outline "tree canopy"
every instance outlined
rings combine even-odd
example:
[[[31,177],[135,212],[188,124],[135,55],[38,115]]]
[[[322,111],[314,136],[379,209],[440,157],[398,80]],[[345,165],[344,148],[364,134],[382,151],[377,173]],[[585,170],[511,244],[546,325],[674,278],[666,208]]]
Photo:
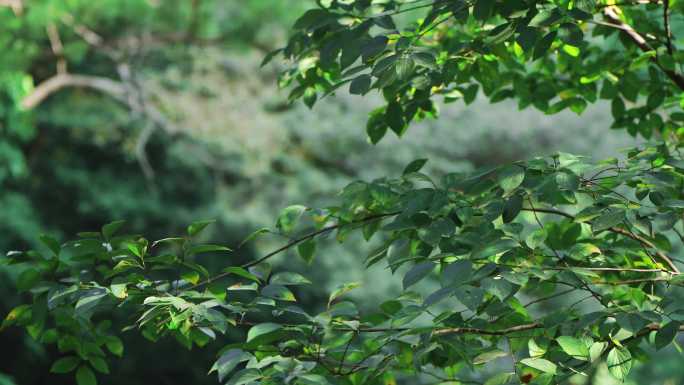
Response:
[[[74,373],[78,385],[97,384],[95,372],[108,373],[107,358],[124,354],[119,330],[137,329],[152,342],[169,335],[186,347],[204,346],[227,333],[239,333],[241,341],[224,347],[210,371],[226,384],[375,384],[418,383],[503,385],[511,383],[564,384],[594,373],[602,362],[616,379],[624,381],[636,361],[673,343],[684,322],[681,262],[676,256],[684,236],[684,160],[680,154],[682,78],[676,37],[684,7],[679,1],[534,1],[456,0],[412,1],[324,0],[297,20],[288,44],[267,57],[266,62],[281,53],[291,66],[283,70],[278,84],[291,89],[290,98],[310,105],[348,86],[350,94],[364,95],[377,89],[385,103],[370,114],[365,132],[371,142],[378,143],[390,130],[400,137],[414,120],[437,117],[439,102],[473,101],[480,92],[492,102],[513,98],[522,107],[555,113],[567,108],[580,114],[588,104],[609,100],[615,127],[654,141],[599,162],[565,152],[471,173],[454,172],[436,176],[421,172],[428,158],[413,161],[398,175],[348,184],[329,207],[289,206],[278,216],[274,229],[261,229],[238,245],[204,244],[200,236],[211,221],[193,222],[184,234],[156,240],[125,232],[124,222],[114,222],[65,243],[43,235],[41,250],[9,252],[6,262],[25,266],[17,285],[33,299],[11,311],[1,326],[22,325],[35,340],[56,345],[63,356],[53,364],[53,373]],[[352,302],[347,294],[361,284],[353,279],[330,293],[326,306],[313,310],[298,307],[298,297],[311,288],[309,278],[273,261],[273,257],[294,248],[315,273],[316,258],[332,258],[316,244],[331,234],[340,242],[354,242],[356,232],[378,247],[356,261],[366,267],[382,264],[401,277],[402,290],[379,304]],[[267,231],[285,236],[283,246],[244,264],[231,264],[243,246]],[[123,312],[130,323],[118,326],[101,316],[106,311]],[[205,255],[225,256],[225,266],[217,271],[206,263]],[[565,305],[550,310],[537,307],[562,296]],[[513,117],[501,125],[515,125]]]

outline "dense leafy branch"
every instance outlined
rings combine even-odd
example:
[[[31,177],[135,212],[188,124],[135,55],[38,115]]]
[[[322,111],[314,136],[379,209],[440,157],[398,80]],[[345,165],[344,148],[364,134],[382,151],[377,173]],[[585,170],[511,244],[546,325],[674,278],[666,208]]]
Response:
[[[281,75],[280,84],[291,89],[290,97],[312,105],[348,84],[351,94],[364,95],[377,89],[385,103],[369,115],[365,134],[375,144],[390,130],[401,137],[412,121],[437,116],[439,97],[446,103],[462,100],[469,105],[480,91],[492,102],[515,98],[521,108],[533,107],[550,114],[568,109],[581,114],[588,104],[609,99],[615,127],[661,141],[629,150],[618,159],[595,162],[562,152],[479,172],[436,175],[422,172],[426,158],[409,163],[400,177],[351,182],[327,209],[288,206],[279,216],[274,230],[291,241],[254,261],[211,269],[203,256],[233,253],[227,246],[198,242],[198,235],[210,222],[193,222],[184,235],[151,242],[142,236],[121,234],[122,222],[114,222],[65,244],[44,236],[45,251],[11,252],[6,261],[24,267],[17,288],[31,294],[32,303],[19,306],[8,315],[2,326],[23,325],[34,338],[56,346],[65,356],[52,367],[56,373],[76,371],[77,380],[94,378],[93,370],[107,372],[104,347],[117,356],[123,353],[120,339],[96,321],[120,310],[136,320],[123,330],[139,329],[152,342],[169,335],[188,348],[222,340],[224,334],[238,335],[241,342],[226,345],[212,369],[227,384],[381,384],[440,380],[501,385],[511,383],[559,384],[605,363],[613,376],[623,381],[645,348],[661,349],[673,343],[684,322],[679,253],[684,212],[684,163],[680,147],[684,115],[679,111],[684,81],[677,68],[682,59],[674,44],[670,14],[684,11],[679,2],[645,2],[497,1],[321,1],[295,23],[293,36],[280,52],[293,64]],[[350,292],[362,283],[350,282],[337,287],[319,309],[301,309],[296,298],[310,282],[301,272],[316,260],[319,237],[334,233],[341,243],[363,238],[376,248],[363,261],[365,268],[382,263],[390,273],[402,275],[402,290],[377,306],[358,306]],[[512,361],[513,368],[485,380],[483,366],[502,358]],[[118,85],[96,83],[117,95],[128,92]],[[295,249],[307,266],[298,267],[287,251]],[[92,88],[91,79],[57,76]],[[286,264],[270,263],[285,254]],[[48,80],[41,94],[51,94]]]

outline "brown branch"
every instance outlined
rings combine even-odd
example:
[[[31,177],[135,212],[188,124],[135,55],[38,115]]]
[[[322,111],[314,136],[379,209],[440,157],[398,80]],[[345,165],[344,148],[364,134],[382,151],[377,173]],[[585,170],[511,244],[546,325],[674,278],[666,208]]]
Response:
[[[669,55],[673,55],[674,51],[672,40],[672,33],[671,29],[669,13],[670,9],[670,4],[669,0],[663,0],[663,22],[666,35],[667,44],[667,48]]]
[[[24,5],[22,0],[0,0],[0,6],[9,7],[12,9],[15,14],[15,15],[20,16],[23,12]]]
[[[626,230],[616,227],[612,227],[605,230],[625,236],[639,242],[645,246],[655,250],[655,254],[670,268],[672,273],[680,274],[679,270],[670,257],[663,253],[650,241],[638,235]],[[539,208],[523,208],[520,210],[527,211],[538,212],[559,215],[574,220],[574,216],[559,210]]]
[[[611,26],[620,30],[624,33],[644,52],[654,51],[654,48],[649,45],[645,38],[632,27],[621,20],[619,16],[619,8],[612,6],[604,8],[603,12],[605,17],[609,22],[602,25],[606,25]],[[666,69],[661,65],[656,57],[652,57],[651,60],[657,66],[682,90],[684,90],[684,77],[673,70]]]
[[[57,59],[57,64],[56,69],[58,74],[63,74],[67,73],[67,63],[65,57],[64,58],[63,45],[57,28],[54,23],[49,23],[46,29],[47,34],[51,45],[51,49],[53,53]]]
[[[116,81],[108,78],[102,77],[82,75],[75,75],[60,73],[42,82],[28,95],[21,101],[21,106],[26,109],[33,109],[51,95],[65,88],[73,87],[78,88],[90,88],[109,95],[118,100],[126,103],[125,88],[122,83]]]
[[[281,247],[271,252],[256,260],[243,264],[241,267],[246,269],[258,265],[275,256],[305,241],[316,238],[316,237],[347,226],[371,222],[391,216],[399,215],[399,212],[391,212],[393,213],[379,214],[375,215],[356,221],[349,223],[340,223],[328,226],[295,239]],[[233,273],[228,272],[224,272],[192,286],[187,290],[192,290],[209,283],[215,280],[224,278]]]

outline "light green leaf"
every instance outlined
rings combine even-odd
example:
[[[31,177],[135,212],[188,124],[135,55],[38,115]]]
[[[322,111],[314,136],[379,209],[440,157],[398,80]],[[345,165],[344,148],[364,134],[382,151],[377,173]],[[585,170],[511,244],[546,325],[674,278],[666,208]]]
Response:
[[[296,301],[294,294],[288,289],[285,286],[273,284],[269,284],[262,289],[261,294],[262,296],[278,300],[293,302]]]
[[[277,220],[276,227],[282,232],[287,234],[293,231],[302,215],[306,211],[306,207],[301,205],[293,205],[284,209],[279,216]]]
[[[302,285],[311,284],[311,281],[306,278],[298,273],[290,272],[282,272],[276,274],[271,278],[270,282],[271,284],[288,285]]]
[[[268,335],[280,330],[282,327],[281,325],[273,323],[262,323],[252,327],[248,332],[246,342],[250,342],[254,340],[259,337]]]
[[[328,304],[329,308],[333,301],[345,294],[358,287],[362,284],[358,282],[352,282],[350,283],[342,284],[335,290],[332,293],[329,297]]]
[[[222,270],[225,273],[227,273],[239,276],[253,281],[259,283],[260,279],[255,275],[249,272],[243,268],[235,266],[231,267],[229,267]]]
[[[544,347],[543,347],[536,343],[537,342],[533,339],[529,339],[528,342],[528,349],[530,357],[535,358],[543,356],[546,352],[548,350]]]
[[[556,374],[557,366],[553,363],[545,359],[539,358],[527,358],[520,360],[520,363],[531,367],[541,371],[547,373],[554,375]]]
[[[311,239],[300,243],[297,247],[297,251],[300,256],[307,264],[311,264],[315,256],[316,244],[315,240]]]
[[[492,377],[487,380],[484,384],[485,385],[504,385],[509,384],[509,382],[517,375],[513,372],[502,372],[504,373],[499,373]]]
[[[110,352],[115,355],[120,357],[123,355],[124,347],[122,342],[121,339],[115,336],[108,336],[105,345]]]
[[[191,247],[189,251],[188,250],[188,255],[194,255],[203,253],[214,252],[228,252],[233,251],[229,248],[224,246],[219,245],[207,244],[198,245]]]
[[[563,336],[556,338],[556,340],[563,350],[567,354],[576,359],[585,361],[589,359],[589,350],[586,344],[582,340],[569,336]]]
[[[214,220],[205,220],[203,221],[198,221],[194,222],[188,226],[187,231],[188,235],[190,236],[194,236],[196,235],[209,225],[214,223],[216,221]]]
[[[504,357],[508,355],[508,353],[500,350],[493,350],[491,351],[485,352],[480,354],[473,359],[473,364],[477,365],[480,364],[486,363],[498,358]]]
[[[253,383],[257,383],[263,377],[257,369],[252,368],[248,368],[239,371],[228,381],[226,385],[243,385]]]
[[[504,191],[507,194],[514,190],[521,185],[525,177],[525,171],[522,167],[518,166],[507,166],[499,171],[498,178],[499,184]]]
[[[631,354],[628,349],[621,347],[614,347],[608,354],[606,362],[610,373],[617,379],[621,381],[625,380],[632,367],[632,358]]]

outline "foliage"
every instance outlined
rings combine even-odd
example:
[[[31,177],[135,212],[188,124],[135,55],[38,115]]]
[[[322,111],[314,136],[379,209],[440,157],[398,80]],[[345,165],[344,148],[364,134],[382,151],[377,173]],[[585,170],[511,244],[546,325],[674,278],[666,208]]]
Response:
[[[73,372],[79,385],[96,383],[95,372],[108,373],[107,357],[123,354],[122,342],[103,315],[118,310],[134,321],[123,330],[137,328],[153,342],[168,334],[186,346],[203,346],[224,333],[242,333],[244,342],[227,345],[212,368],[228,384],[269,383],[387,383],[432,380],[455,384],[486,380],[486,384],[527,383],[563,383],[578,375],[591,375],[601,361],[616,379],[624,380],[647,344],[660,349],[673,343],[682,321],[679,262],[672,257],[673,243],[681,241],[683,162],[679,153],[678,57],[670,31],[670,12],[681,13],[680,3],[614,5],[590,2],[496,2],[492,0],[372,3],[361,1],[324,2],[295,22],[296,33],[282,52],[297,65],[283,74],[281,85],[295,84],[291,96],[313,106],[320,93],[330,93],[347,82],[353,95],[379,88],[388,105],[371,113],[366,131],[372,143],[380,140],[389,128],[401,136],[412,120],[436,115],[435,95],[471,102],[480,87],[492,103],[513,96],[522,108],[532,106],[550,114],[568,107],[577,113],[600,97],[610,99],[616,127],[626,127],[630,133],[659,137],[659,143],[628,151],[624,160],[611,159],[596,163],[564,153],[472,174],[450,173],[436,180],[421,172],[425,158],[409,164],[401,177],[348,184],[335,204],[322,210],[293,205],[282,212],[274,229],[292,241],[256,260],[214,271],[203,254],[223,255],[231,251],[223,245],[204,244],[196,237],[210,223],[196,222],[181,236],[152,241],[138,235],[120,235],[122,222],[108,224],[98,232],[81,233],[78,240],[62,243],[43,235],[43,251],[11,252],[6,261],[25,267],[17,282],[19,291],[30,293],[33,301],[12,309],[2,326],[23,325],[34,339],[57,346],[64,356],[54,363],[53,372]],[[381,304],[357,306],[346,298],[360,284],[351,281],[331,293],[326,308],[309,312],[296,304],[310,280],[298,273],[269,266],[270,258],[295,246],[307,263],[316,263],[317,239],[333,232],[342,243],[357,232],[382,244],[364,262],[365,267],[381,263],[403,275],[403,290]],[[574,303],[547,312],[534,309],[539,304],[563,296],[579,296]],[[512,368],[492,374],[482,368],[508,357]],[[622,39],[619,52],[611,39]]]

